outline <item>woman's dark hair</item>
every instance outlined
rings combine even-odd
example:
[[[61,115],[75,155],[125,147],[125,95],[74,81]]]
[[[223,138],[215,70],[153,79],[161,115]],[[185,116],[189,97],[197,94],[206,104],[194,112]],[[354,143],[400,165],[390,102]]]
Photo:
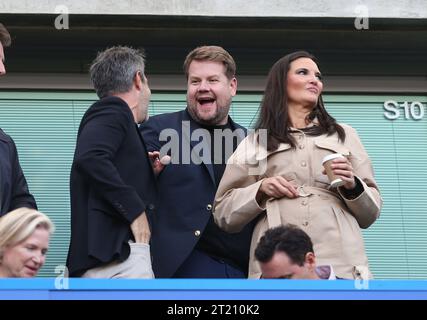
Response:
[[[271,151],[276,149],[280,143],[289,143],[294,149],[296,146],[296,142],[290,131],[290,125],[288,111],[287,76],[291,62],[300,58],[309,58],[317,63],[316,58],[312,55],[304,51],[297,51],[283,57],[273,65],[268,75],[267,82],[263,98],[260,107],[260,113],[254,129],[268,129],[267,150]],[[322,96],[320,95],[316,105],[308,116],[308,121],[317,118],[319,125],[307,130],[305,134],[314,135],[318,135],[325,134],[330,135],[337,133],[341,141],[345,141],[345,134],[344,130],[326,110],[324,106]]]

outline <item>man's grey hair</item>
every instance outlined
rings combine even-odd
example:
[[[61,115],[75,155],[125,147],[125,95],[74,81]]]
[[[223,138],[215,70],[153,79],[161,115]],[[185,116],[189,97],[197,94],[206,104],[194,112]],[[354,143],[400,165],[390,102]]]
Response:
[[[7,47],[11,45],[11,37],[8,31],[5,26],[1,23],[0,24],[0,43],[1,43],[3,47]]]
[[[132,87],[133,81],[137,72],[140,72],[142,81],[145,67],[145,58],[143,50],[138,50],[133,48],[122,46],[115,46],[98,53],[90,68],[90,76],[93,85],[99,98],[103,98],[114,94],[128,92]]]

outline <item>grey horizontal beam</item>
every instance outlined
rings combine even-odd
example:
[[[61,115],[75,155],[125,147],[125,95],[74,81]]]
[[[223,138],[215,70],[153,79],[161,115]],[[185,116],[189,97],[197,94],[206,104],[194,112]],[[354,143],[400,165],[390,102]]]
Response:
[[[328,76],[324,83],[324,88],[325,92],[337,92],[384,93],[425,93],[427,86],[427,77],[397,77],[390,76],[386,77],[372,76]],[[0,89],[39,90],[93,90],[90,83],[88,75],[80,74],[47,74],[25,73],[10,73],[0,79]],[[186,81],[184,75],[148,75],[149,83],[152,90],[159,91],[186,91]],[[248,92],[263,92],[265,83],[266,76],[240,76],[238,79],[238,90]]]

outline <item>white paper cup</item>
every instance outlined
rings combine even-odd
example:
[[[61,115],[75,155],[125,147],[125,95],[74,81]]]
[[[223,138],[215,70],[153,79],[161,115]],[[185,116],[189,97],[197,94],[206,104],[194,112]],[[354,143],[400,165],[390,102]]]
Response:
[[[327,175],[330,181],[331,188],[335,188],[341,186],[345,183],[342,179],[334,174],[331,168],[332,161],[337,158],[345,158],[342,154],[338,153],[334,153],[327,156],[323,158],[322,164],[324,167]]]

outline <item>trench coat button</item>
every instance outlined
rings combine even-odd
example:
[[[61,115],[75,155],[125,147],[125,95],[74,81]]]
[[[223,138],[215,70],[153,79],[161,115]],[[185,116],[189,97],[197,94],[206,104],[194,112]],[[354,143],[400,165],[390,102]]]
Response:
[[[200,230],[196,230],[194,233],[195,236],[198,237],[199,237],[201,233]]]
[[[303,199],[305,200],[302,200],[301,204],[305,206],[309,203],[308,202],[307,199]]]
[[[212,211],[212,205],[210,204],[208,204],[206,208],[206,209],[210,211],[211,209]]]
[[[302,161],[301,164],[302,167],[306,167],[307,165],[308,164],[304,161]]]
[[[304,149],[305,147],[305,145],[300,144],[299,147],[299,149]]]
[[[149,210],[154,210],[155,208],[154,204],[149,204],[148,207]]]
[[[309,222],[307,221],[306,221],[301,224],[305,227],[308,226]]]

